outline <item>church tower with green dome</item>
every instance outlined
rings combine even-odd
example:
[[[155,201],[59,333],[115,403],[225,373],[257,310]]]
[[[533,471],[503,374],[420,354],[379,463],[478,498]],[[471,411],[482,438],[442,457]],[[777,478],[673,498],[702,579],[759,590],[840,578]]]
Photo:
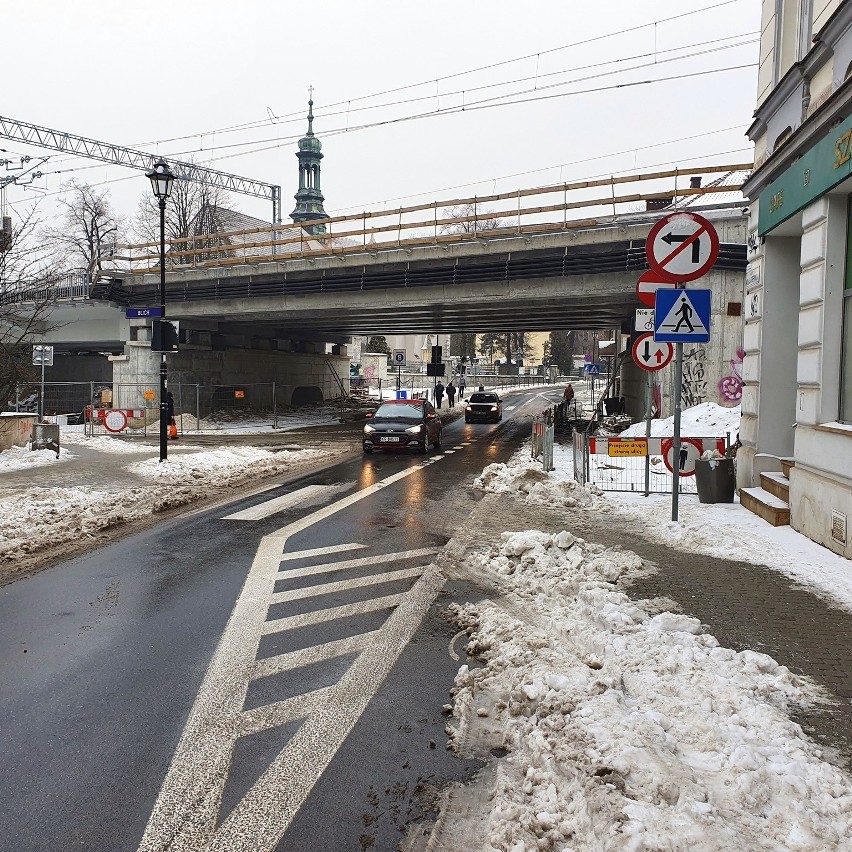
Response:
[[[314,235],[326,234],[326,225],[309,225],[312,220],[328,218],[323,206],[324,197],[321,191],[321,166],[320,162],[323,157],[320,140],[313,134],[313,99],[309,99],[308,126],[307,134],[299,140],[297,156],[299,163],[299,189],[295,195],[296,207],[290,215],[294,223],[304,223],[304,230]]]

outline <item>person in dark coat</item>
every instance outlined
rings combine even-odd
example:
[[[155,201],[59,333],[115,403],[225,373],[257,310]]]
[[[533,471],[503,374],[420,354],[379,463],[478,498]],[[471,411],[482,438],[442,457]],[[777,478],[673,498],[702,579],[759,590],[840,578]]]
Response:
[[[442,405],[445,388],[440,379],[435,386],[434,390],[435,404],[435,408],[440,409]]]
[[[448,407],[451,408],[455,405],[456,388],[451,379],[446,388],[446,393],[448,400]]]
[[[462,374],[459,379],[458,386],[458,393],[460,401],[464,399],[464,394],[466,387],[466,380],[464,374]]]

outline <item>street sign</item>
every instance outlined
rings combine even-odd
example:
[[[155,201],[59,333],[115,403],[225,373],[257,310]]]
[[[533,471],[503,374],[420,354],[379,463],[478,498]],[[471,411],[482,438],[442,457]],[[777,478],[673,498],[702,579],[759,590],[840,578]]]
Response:
[[[157,318],[162,318],[162,311],[161,307],[144,307],[142,308],[126,308],[126,319]]]
[[[714,226],[705,218],[695,213],[679,212],[664,217],[651,229],[646,242],[646,256],[650,268],[659,275],[681,282],[692,281],[707,273],[716,261],[719,251],[719,238]]]
[[[674,348],[671,343],[662,343],[654,341],[653,332],[648,332],[639,336],[634,343],[632,349],[632,356],[635,363],[643,369],[650,371],[656,371],[661,369],[671,362],[674,352]]]
[[[698,439],[682,438],[679,458],[676,465],[674,457],[674,439],[663,439],[661,447],[664,463],[670,472],[674,473],[675,467],[679,468],[678,473],[681,477],[694,475],[695,471],[696,461],[703,453],[703,443]]]
[[[701,343],[709,342],[711,292],[708,288],[700,290],[659,290],[656,296],[654,340],[658,342],[667,342],[682,343],[686,342]]]
[[[34,345],[33,350],[32,363],[36,366],[53,366],[53,361],[54,347],[50,345]]]
[[[648,443],[646,439],[608,439],[607,452],[610,457],[645,457],[648,453]]]
[[[653,308],[644,308],[635,310],[635,331],[642,333],[649,332],[653,332],[654,326],[654,312]]]
[[[662,288],[674,288],[677,284],[672,280],[667,278],[652,270],[643,273],[640,277],[637,283],[636,290],[637,297],[641,303],[653,308],[657,289]]]
[[[600,372],[600,364],[586,363],[584,366],[584,372],[588,375],[598,375]]]
[[[397,367],[406,366],[407,354],[405,349],[395,349],[392,353],[392,364]]]

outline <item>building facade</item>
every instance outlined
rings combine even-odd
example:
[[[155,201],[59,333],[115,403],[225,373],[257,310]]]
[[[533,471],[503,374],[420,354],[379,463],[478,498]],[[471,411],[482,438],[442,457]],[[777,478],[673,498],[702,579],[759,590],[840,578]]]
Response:
[[[789,475],[789,521],[794,528],[841,555],[852,557],[847,521],[852,511],[852,79],[852,0],[763,0],[762,28],[757,107],[749,135],[755,145],[755,167],[743,190],[751,201],[748,238],[749,262],[746,278],[741,448],[738,458],[739,486],[759,486],[761,473],[777,470],[781,459],[793,460]]]

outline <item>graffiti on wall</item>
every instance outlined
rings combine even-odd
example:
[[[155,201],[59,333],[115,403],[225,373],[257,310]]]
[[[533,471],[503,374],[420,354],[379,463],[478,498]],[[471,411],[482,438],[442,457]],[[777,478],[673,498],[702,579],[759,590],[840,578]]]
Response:
[[[718,387],[720,398],[723,404],[734,404],[739,403],[742,397],[743,381],[743,360],[746,352],[741,348],[737,348],[735,358],[730,360],[731,374],[723,377],[718,383]]]
[[[689,349],[684,348],[681,387],[681,394],[682,404],[686,407],[692,407],[707,401],[706,354],[704,347],[700,346],[694,346]]]

